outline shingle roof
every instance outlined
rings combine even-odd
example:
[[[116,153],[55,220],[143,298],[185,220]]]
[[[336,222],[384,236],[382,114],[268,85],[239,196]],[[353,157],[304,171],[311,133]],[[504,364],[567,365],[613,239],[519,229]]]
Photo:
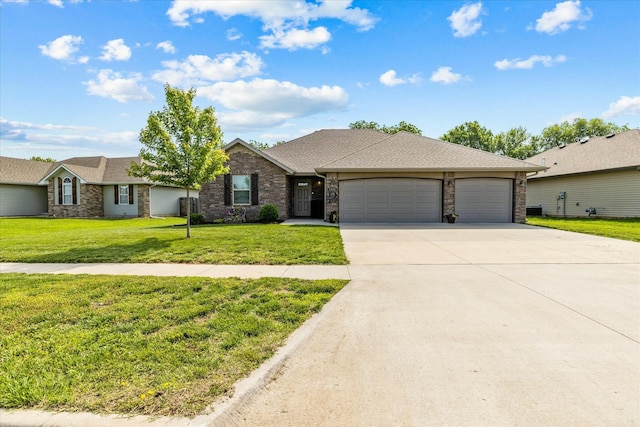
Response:
[[[543,170],[540,166],[459,145],[433,139],[406,132],[401,132],[391,135],[370,129],[334,129],[318,131],[306,136],[278,145],[267,150],[268,154],[284,163],[289,165],[299,174],[312,174],[316,172],[343,171],[464,171],[502,170],[507,171],[530,171]]]
[[[540,165],[545,164],[549,169],[528,179],[536,179],[562,175],[583,173],[615,169],[636,168],[640,166],[640,130],[634,129],[609,137],[593,137],[584,143],[576,142],[569,144],[563,148],[557,147],[546,151],[530,158],[526,161]]]
[[[0,183],[7,184],[15,184],[38,185],[40,180],[52,167],[52,163],[0,156]]]
[[[77,176],[84,182],[92,184],[123,184],[130,183],[147,182],[145,178],[132,177],[127,174],[127,170],[133,162],[140,163],[140,157],[111,158],[107,158],[100,156],[95,157],[77,157],[64,160],[54,163],[52,167],[48,170],[46,174],[40,177],[41,182],[46,180],[61,168],[65,169]]]
[[[265,150],[268,155],[289,166],[299,174],[314,174],[317,167],[337,160],[362,149],[381,140],[389,137],[389,135],[378,131],[367,129],[325,129],[275,146]]]

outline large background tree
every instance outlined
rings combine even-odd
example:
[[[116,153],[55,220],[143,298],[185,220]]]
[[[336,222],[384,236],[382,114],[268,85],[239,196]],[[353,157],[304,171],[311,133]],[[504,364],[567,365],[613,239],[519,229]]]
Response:
[[[602,119],[596,118],[588,120],[584,118],[576,118],[570,123],[567,121],[549,126],[543,129],[540,136],[541,149],[544,150],[564,144],[570,144],[581,138],[585,137],[604,136],[611,133],[617,133],[629,130],[627,125],[620,126],[610,122],[604,122]]]
[[[368,122],[363,120],[360,120],[349,124],[349,129],[371,129],[380,131],[386,133],[390,134],[394,134],[399,132],[404,131],[420,135],[422,135],[421,130],[416,126],[401,120],[398,124],[392,126],[380,125],[376,122],[372,121]]]
[[[471,122],[466,122],[450,130],[442,136],[440,138],[441,140],[463,145],[474,148],[490,152],[495,152],[495,144],[493,132],[481,125],[476,121]]]
[[[584,137],[603,136],[608,134],[622,132],[630,129],[627,125],[621,126],[595,118],[590,120],[579,118],[570,123],[567,121],[544,128],[540,135],[529,134],[525,127],[516,127],[498,134],[494,134],[476,121],[464,123],[450,130],[439,138],[442,140],[459,144],[501,155],[519,159],[526,159],[545,150],[564,144],[569,144]]]
[[[199,190],[202,184],[211,181],[218,175],[229,172],[225,164],[228,158],[222,147],[222,134],[211,106],[202,110],[192,104],[196,93],[195,89],[185,90],[174,88],[167,84],[165,86],[166,106],[160,111],[150,112],[146,127],[141,130],[139,138],[144,147],[140,150],[141,164],[133,164],[128,171],[133,176],[144,177],[153,182],[186,188],[187,202],[187,230],[186,237],[190,238],[191,215],[190,189]]]

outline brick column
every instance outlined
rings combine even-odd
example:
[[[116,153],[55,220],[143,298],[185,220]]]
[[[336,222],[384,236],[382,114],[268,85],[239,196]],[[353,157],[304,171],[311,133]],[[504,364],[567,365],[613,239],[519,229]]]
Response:
[[[326,205],[325,220],[329,220],[331,212],[335,211],[339,214],[339,189],[338,174],[335,172],[328,172],[325,179]]]
[[[525,223],[526,219],[526,191],[527,179],[526,172],[516,172],[516,176],[514,181],[513,202],[513,221],[516,223]]]
[[[137,187],[138,217],[145,218],[150,217],[150,189],[149,185],[142,185],[138,184]]]
[[[443,216],[451,213],[455,213],[455,172],[445,172],[443,178]]]

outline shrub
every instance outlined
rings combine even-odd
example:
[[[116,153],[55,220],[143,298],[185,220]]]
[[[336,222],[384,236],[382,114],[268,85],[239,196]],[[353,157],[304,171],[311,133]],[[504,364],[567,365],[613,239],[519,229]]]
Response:
[[[259,215],[259,221],[267,223],[274,222],[278,220],[279,216],[279,212],[277,206],[270,204],[265,204],[261,209]]]
[[[205,220],[203,215],[199,213],[192,213],[190,216],[190,223],[193,225],[205,224]]]

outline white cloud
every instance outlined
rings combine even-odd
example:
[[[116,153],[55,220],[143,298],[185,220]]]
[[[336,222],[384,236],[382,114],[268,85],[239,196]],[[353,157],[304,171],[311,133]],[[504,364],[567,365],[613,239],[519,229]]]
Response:
[[[111,61],[115,60],[120,61],[127,61],[131,56],[131,49],[127,46],[125,44],[123,39],[116,39],[108,42],[103,47],[103,54],[99,59],[106,61]]]
[[[583,28],[583,22],[590,20],[592,16],[590,8],[581,9],[581,2],[578,0],[573,1],[569,0],[564,2],[558,3],[553,10],[544,12],[540,18],[536,20],[535,31],[542,32],[549,34],[557,34],[570,29],[573,24],[577,23],[579,28]]]
[[[300,48],[307,49],[313,49],[326,43],[331,39],[331,35],[325,27],[321,26],[311,30],[294,28],[289,30],[274,29],[273,34],[260,37],[261,43],[261,47],[268,48],[283,48],[292,51],[296,50]]]
[[[173,45],[171,41],[167,40],[159,43],[156,46],[157,49],[161,49],[162,50],[166,53],[172,53],[170,54],[176,53],[176,49]]]
[[[556,64],[565,62],[567,58],[565,55],[558,55],[554,57],[547,55],[533,55],[527,59],[516,58],[511,60],[505,59],[495,62],[494,66],[500,70],[517,69],[532,69],[536,63],[540,63],[546,67],[550,67]]]
[[[462,79],[462,75],[457,73],[452,72],[452,67],[441,67],[437,69],[439,70],[434,71],[429,81],[440,83],[449,84],[458,82]]]
[[[307,28],[310,21],[327,18],[340,20],[349,24],[356,26],[359,31],[367,31],[374,27],[378,19],[367,10],[351,6],[352,0],[322,0],[318,2],[279,0],[264,1],[260,0],[248,0],[244,1],[226,0],[212,1],[184,0],[173,2],[167,13],[172,22],[179,26],[186,26],[193,22],[204,22],[200,15],[210,12],[218,15],[225,19],[238,15],[242,15],[261,20],[264,31],[270,33],[262,37],[264,48],[280,48],[292,50],[300,48],[312,49],[329,40],[331,36],[325,27],[319,27],[311,30]]]
[[[90,80],[84,83],[87,87],[87,93],[91,95],[95,95],[107,98],[111,98],[120,102],[154,100],[153,96],[148,92],[147,88],[139,84],[142,79],[142,75],[138,73],[131,73],[128,77],[124,77],[119,73],[106,68],[99,71],[96,80]]]
[[[471,4],[467,4],[458,10],[454,12],[446,19],[450,21],[450,25],[454,32],[454,37],[466,37],[474,34],[482,27],[482,21],[480,20],[480,16],[483,12],[482,6],[482,2],[479,2]]]
[[[243,37],[243,34],[239,32],[240,31],[235,28],[230,28],[232,29],[227,30],[227,39],[231,41],[234,41],[239,39]]]
[[[48,3],[54,6],[58,7],[63,8],[63,5],[62,0],[48,0]]]
[[[72,62],[74,59],[73,54],[78,51],[78,45],[84,42],[81,36],[65,35],[43,45],[38,46],[42,54],[50,57],[54,59]]]
[[[7,120],[0,117],[0,140],[3,151],[12,156],[27,158],[33,155],[39,155],[45,157],[52,157],[59,160],[69,157],[80,155],[108,155],[121,156],[123,147],[130,148],[132,155],[139,146],[138,138],[138,132],[133,131],[117,132],[112,132],[97,128],[84,126],[51,124],[41,124]]]
[[[304,117],[329,111],[341,110],[345,108],[348,102],[348,96],[344,89],[338,86],[304,87],[285,81],[255,78],[251,81],[220,82],[210,86],[199,88],[197,94],[219,103],[231,111],[217,111],[221,124],[236,129],[279,125],[292,118]]]
[[[621,96],[618,100],[610,104],[609,109],[602,114],[602,118],[611,118],[616,116],[627,115],[640,115],[640,96],[631,97],[627,96]]]
[[[395,70],[392,69],[380,75],[379,79],[380,83],[390,87],[403,84],[411,84],[418,85],[422,80],[419,75],[420,74],[415,74],[407,78],[398,78]]]
[[[181,62],[176,60],[161,62],[166,69],[154,72],[152,78],[162,83],[168,83],[175,86],[183,86],[202,85],[217,81],[234,79],[259,75],[264,64],[260,57],[255,54],[244,51],[240,53],[221,54],[212,59],[205,55],[191,55]]]

